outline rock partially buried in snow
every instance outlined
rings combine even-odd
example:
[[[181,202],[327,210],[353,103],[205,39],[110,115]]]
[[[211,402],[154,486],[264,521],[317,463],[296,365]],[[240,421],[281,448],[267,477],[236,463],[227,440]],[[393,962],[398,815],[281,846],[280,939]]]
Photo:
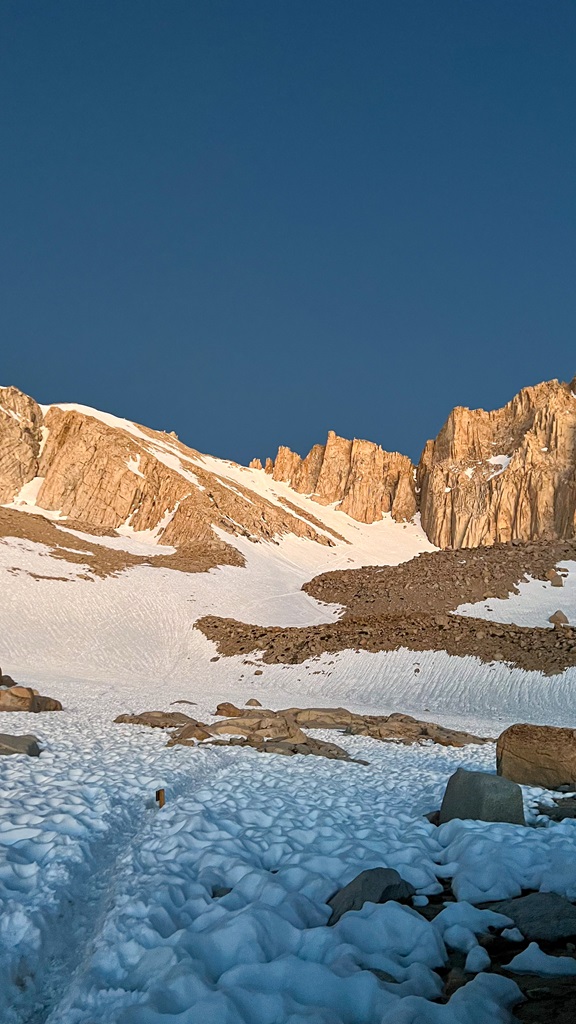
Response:
[[[540,892],[500,902],[491,906],[493,910],[510,918],[523,936],[530,940],[556,941],[576,936],[576,907],[564,897],[552,892]]]
[[[167,745],[171,746],[178,744],[191,746],[198,742],[202,742],[211,738],[211,734],[203,724],[195,720],[192,720],[171,737]]]
[[[21,735],[17,736],[13,735],[0,733],[0,755],[23,754],[30,756],[39,756],[40,750],[37,738],[33,735]]]
[[[185,727],[196,720],[182,712],[151,711],[138,714],[124,714],[120,715],[114,720],[115,724],[123,724],[140,725],[155,728],[165,729],[177,727]]]
[[[368,762],[351,758],[345,749],[334,743],[312,737],[303,730],[326,729],[388,741],[409,744],[433,741],[445,745],[461,746],[470,743],[483,743],[488,741],[470,734],[444,728],[433,723],[420,722],[408,715],[370,716],[359,715],[342,708],[292,708],[276,711],[262,707],[259,701],[252,697],[242,709],[229,702],[219,703],[214,714],[224,719],[208,725],[179,712],[152,711],[136,715],[125,714],[117,717],[115,722],[179,730],[171,735],[168,745],[183,744],[192,746],[197,742],[207,741],[217,744],[248,746],[264,753],[313,755],[364,764]],[[214,739],[221,736],[227,739]]]
[[[360,910],[366,902],[381,904],[392,900],[398,902],[409,899],[417,892],[412,885],[404,880],[395,869],[385,868],[375,868],[363,871],[342,889],[335,894],[327,901],[333,912],[327,924],[334,926],[346,912]]]
[[[515,956],[512,961],[503,969],[511,972],[544,976],[576,976],[576,960],[571,957],[559,956],[552,956],[544,953],[536,942],[532,942],[525,950]]]
[[[499,737],[497,743],[497,771],[499,775],[522,784],[540,786],[545,788],[554,789],[564,785],[576,785],[576,730],[567,728],[526,724],[515,724],[506,729]]]
[[[469,819],[525,825],[522,795],[520,787],[515,783],[501,777],[483,772],[468,771],[460,768],[448,781],[440,811],[440,825],[455,819]]]
[[[304,708],[292,707],[278,711],[263,708],[259,715],[272,720],[276,718],[289,719],[298,727],[307,729],[340,730],[348,734],[359,735],[381,740],[409,744],[432,741],[441,745],[459,747],[470,744],[480,744],[492,741],[464,732],[447,728],[431,722],[417,720],[411,716],[399,713],[383,716],[356,714],[342,707],[330,708]],[[242,724],[248,724],[252,721],[256,721],[255,713],[226,702],[218,705],[215,715],[241,719]]]
[[[37,713],[47,711],[57,711],[62,710],[62,704],[57,700],[48,697],[42,696],[33,688],[16,685],[12,685],[6,689],[0,689],[0,712],[8,712],[12,711]]]
[[[316,739],[303,732],[289,715],[261,709],[242,711],[230,703],[218,705],[218,713],[229,712],[233,717],[208,725],[180,712],[151,711],[133,715],[123,714],[114,719],[116,724],[131,724],[172,730],[167,746],[181,745],[194,746],[199,742],[207,741],[213,744],[231,746],[248,746],[260,752],[290,755],[300,754],[321,756],[331,759],[343,760],[365,765],[365,761],[355,760],[341,747],[333,743]]]

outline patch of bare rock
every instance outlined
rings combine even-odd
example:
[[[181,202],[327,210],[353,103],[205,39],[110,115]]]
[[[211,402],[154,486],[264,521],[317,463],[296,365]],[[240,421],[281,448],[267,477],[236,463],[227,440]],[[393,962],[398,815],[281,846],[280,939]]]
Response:
[[[344,617],[355,618],[371,615],[390,615],[420,612],[448,613],[464,603],[500,598],[505,599],[512,593],[518,593],[518,584],[529,577],[562,586],[563,580],[556,567],[560,561],[576,560],[576,540],[518,543],[501,543],[473,549],[427,552],[399,565],[332,571],[320,575],[304,585],[303,590],[317,600],[344,605]]]
[[[12,711],[37,713],[41,712],[62,710],[62,704],[56,699],[40,695],[38,690],[30,687],[18,685],[9,675],[3,674],[0,668],[0,712],[7,712]]]
[[[222,564],[244,566],[244,558],[236,549],[222,542],[215,536],[203,543],[184,545],[172,554],[155,554],[152,547],[149,555],[140,556],[121,549],[114,549],[67,532],[69,528],[95,536],[116,535],[114,530],[94,529],[91,523],[66,521],[66,532],[55,523],[38,514],[0,507],[0,537],[21,538],[43,544],[50,549],[50,556],[67,563],[85,566],[88,574],[79,578],[90,579],[96,576],[102,578],[117,575],[127,569],[143,565],[159,568],[169,568],[184,572],[203,572]]]
[[[567,667],[576,665],[576,629],[565,627],[555,629],[523,627],[468,617],[419,612],[352,618],[348,617],[318,626],[296,627],[261,627],[215,616],[205,616],[197,621],[196,626],[215,643],[220,654],[227,656],[259,652],[264,663],[298,664],[326,653],[334,653],[345,650],[390,651],[404,648],[414,651],[443,651],[456,656],[474,656],[485,662],[505,662],[526,670],[535,670],[547,675],[563,672]]]
[[[241,709],[227,702],[218,705],[215,713],[222,721],[206,724],[182,713],[156,711],[133,715],[121,715],[115,719],[115,723],[140,725],[171,730],[169,745],[179,744],[188,745],[206,741],[216,745],[249,746],[263,753],[296,754],[322,756],[332,759],[353,761],[346,750],[336,744],[313,737],[303,730],[336,730],[342,735],[361,735],[384,741],[408,744],[430,742],[459,747],[469,744],[490,742],[490,740],[427,722],[419,721],[407,715],[399,714],[380,716],[357,715],[343,708],[291,708],[275,711],[254,705]]]
[[[474,656],[487,663],[499,661],[552,675],[576,663],[576,631],[560,608],[550,619],[555,628],[533,628],[450,614],[463,603],[502,598],[518,592],[518,584],[529,577],[562,585],[565,571],[555,568],[561,561],[576,560],[576,540],[502,544],[463,551],[446,550],[422,554],[400,565],[335,571],[319,575],[302,588],[318,601],[343,605],[344,613],[338,621],[319,626],[298,628],[258,627],[212,616],[203,617],[196,625],[217,644],[220,654],[229,655],[262,651],[264,662],[296,664],[324,653],[350,649],[374,651],[404,648],[415,651],[446,650],[449,654]]]

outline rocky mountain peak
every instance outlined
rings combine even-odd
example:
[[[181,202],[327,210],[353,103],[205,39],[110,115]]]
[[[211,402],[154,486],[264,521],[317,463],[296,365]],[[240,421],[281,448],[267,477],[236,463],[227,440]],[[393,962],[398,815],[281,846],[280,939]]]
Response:
[[[175,436],[81,407],[55,405],[44,408],[14,388],[0,389],[0,504],[82,526],[86,531],[133,533],[179,548],[199,553],[199,564],[206,568],[206,552],[213,552],[213,564],[243,561],[237,550],[224,542],[225,535],[241,535],[252,540],[269,539],[289,533],[330,545],[330,530],[251,489],[251,471],[244,469],[248,481],[231,484],[226,475],[227,464],[210,459],[210,469],[201,453],[182,444]]]
[[[427,443],[418,467],[422,524],[431,541],[441,547],[469,547],[503,541],[572,537],[576,530],[576,405],[571,386],[554,380],[524,389],[501,409],[489,412],[458,407],[452,411],[436,439]]]
[[[407,457],[398,453],[387,452],[373,442],[358,439],[348,440],[329,430],[325,445],[315,444],[304,459],[286,447],[280,446],[275,460],[267,460],[267,472],[271,472],[274,479],[289,484],[296,492],[308,495],[315,501],[323,505],[336,505],[337,509],[348,514],[352,518],[365,523],[372,523],[382,519],[382,514],[390,512],[396,521],[410,520],[417,511],[415,487],[415,468]]]
[[[257,541],[292,532],[326,545],[336,535],[316,518],[312,504],[330,506],[362,523],[376,523],[388,512],[395,521],[410,521],[418,511],[428,539],[441,548],[473,547],[501,542],[570,538],[576,535],[576,377],[569,385],[555,380],[522,389],[508,404],[494,411],[455,407],[436,438],[426,444],[417,469],[406,456],[363,439],[346,439],[330,429],[325,444],[315,444],[305,458],[281,445],[274,460],[253,460],[249,469],[209,458],[181,443],[177,437],[79,406],[56,405],[43,407],[14,387],[0,389],[0,504],[31,510],[37,508],[52,517],[87,524],[91,529],[145,532],[167,544],[219,552],[216,560],[238,560],[238,552],[229,553],[222,534],[241,535]],[[284,497],[257,483],[260,472],[306,496],[297,508]],[[228,469],[233,467],[233,487]]]

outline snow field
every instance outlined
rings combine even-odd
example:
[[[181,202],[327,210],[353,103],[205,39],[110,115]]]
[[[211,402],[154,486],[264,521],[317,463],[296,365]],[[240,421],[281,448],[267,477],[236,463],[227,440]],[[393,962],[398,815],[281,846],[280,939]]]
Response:
[[[548,618],[558,609],[563,610],[572,626],[576,625],[576,562],[565,561],[557,564],[559,569],[566,572],[562,588],[554,588],[550,582],[531,578],[518,584],[518,594],[512,594],[506,599],[490,599],[481,602],[463,604],[456,609],[455,614],[484,618],[494,622],[513,623],[522,626],[553,628]]]
[[[447,908],[432,925],[408,906],[367,904],[329,929],[327,899],[361,870],[382,865],[394,867],[424,895],[442,890],[435,873],[445,854],[436,829],[417,813],[437,803],[446,778],[459,764],[477,767],[489,760],[484,749],[456,751],[434,747],[402,748],[355,737],[356,751],[372,757],[371,768],[319,759],[266,757],[244,750],[218,752],[223,768],[194,791],[172,800],[152,818],[149,829],[127,847],[117,864],[115,895],[100,920],[88,952],[59,1001],[45,1019],[48,1024],[184,1024],[275,1024],[280,1021],[320,1024],[378,1024],[399,1019],[450,1022],[505,1020],[517,993],[513,983],[494,976],[473,983],[448,1007],[430,1003],[442,992],[440,978],[432,971],[447,959],[446,943],[460,949],[465,934],[467,951],[479,948],[475,937],[494,923],[510,925],[508,918],[477,910],[464,903]],[[381,981],[371,972],[376,968],[395,980]],[[228,888],[232,891],[216,899],[212,893]]]
[[[107,870],[113,860],[117,847],[137,838],[138,831],[154,813],[154,789],[168,783],[173,789],[187,781],[191,766],[184,750],[166,751],[164,735],[112,726],[107,714],[82,715],[63,711],[46,717],[21,713],[0,714],[0,730],[21,734],[35,730],[44,749],[39,758],[16,756],[0,758],[0,1019],[3,1024],[32,1020],[31,1010],[47,997],[45,990],[58,985],[61,974],[65,976],[90,927],[91,918],[110,880]],[[199,778],[211,760],[208,751],[200,752],[194,768]],[[119,731],[108,743],[111,728]]]
[[[42,689],[67,703],[82,679],[86,694],[117,692],[119,712],[155,709],[168,686],[173,699],[187,697],[199,702],[198,717],[213,710],[216,702],[227,699],[242,703],[252,695],[270,707],[343,704],[364,714],[401,711],[494,737],[514,720],[576,726],[574,699],[576,668],[552,678],[499,664],[487,665],[472,657],[454,658],[443,652],[341,652],[297,665],[262,665],[257,654],[211,661],[217,650],[193,625],[199,616],[210,613],[267,624],[296,625],[324,622],[339,615],[338,607],[320,604],[299,590],[307,573],[292,560],[311,542],[291,541],[278,552],[275,545],[255,545],[243,540],[248,568],[225,567],[196,575],[140,565],[116,577],[81,579],[87,568],[52,557],[45,546],[11,538],[0,539],[0,586],[6,598],[0,602],[0,665],[18,679]],[[118,538],[113,543],[134,544],[132,539]]]
[[[369,767],[315,758],[265,756],[249,750],[166,748],[164,731],[111,723],[123,700],[122,692],[92,693],[80,683],[68,710],[32,719],[46,750],[39,759],[12,756],[0,760],[4,829],[0,831],[1,1017],[3,1024],[235,1024],[275,1024],[280,1020],[329,1024],[389,1024],[398,1020],[449,1023],[505,1021],[516,993],[511,981],[481,974],[445,1007],[432,1003],[441,988],[433,968],[446,961],[446,947],[467,951],[471,973],[484,968],[476,938],[493,920],[467,903],[516,896],[524,886],[576,895],[573,821],[538,829],[455,821],[436,830],[421,815],[438,806],[447,779],[458,766],[491,770],[494,747],[444,748],[434,745],[405,747],[358,737],[341,737],[352,755],[370,761]],[[450,906],[431,924],[408,907],[367,905],[329,929],[326,899],[363,869],[392,866],[418,889],[420,902],[441,889],[440,877],[453,876],[461,904]],[[31,715],[1,714],[0,729],[30,731]],[[160,811],[153,806],[154,790],[164,785],[168,804]],[[149,689],[143,704],[169,706],[170,687],[161,701]],[[382,970],[395,981],[380,981],[370,969]],[[214,887],[232,888],[229,894],[214,899]],[[525,791],[529,808],[540,791]]]
[[[0,731],[37,734],[46,748],[40,758],[0,757],[0,1021],[4,1024],[410,1024],[490,1024],[507,1019],[518,992],[513,981],[491,974],[478,938],[490,919],[469,904],[518,895],[523,888],[555,891],[576,899],[575,823],[569,821],[537,829],[459,821],[434,829],[421,815],[438,807],[448,777],[459,767],[494,770],[494,747],[406,747],[320,732],[371,764],[367,767],[315,758],[264,756],[249,750],[166,748],[163,731],[112,724],[116,714],[156,709],[181,710],[205,721],[222,699],[242,704],[253,695],[268,707],[343,705],[362,712],[402,711],[492,736],[517,720],[576,725],[573,695],[576,669],[552,678],[437,652],[339,653],[298,665],[264,665],[257,654],[213,661],[217,650],[193,625],[208,612],[266,625],[313,625],[338,618],[341,609],[314,601],[299,588],[321,570],[367,564],[394,564],[430,548],[417,524],[404,527],[385,519],[370,527],[310,502],[264,474],[205,457],[198,463],[277,502],[284,496],[354,542],[329,548],[292,536],[272,545],[221,535],[242,550],[248,564],[194,575],[142,566],[113,578],[78,579],[88,568],[53,558],[45,546],[0,538],[0,663],[6,672],[63,701],[65,712],[42,715],[0,715]],[[326,899],[363,869],[392,866],[418,889],[415,906],[441,890],[439,879],[451,878],[458,899],[430,924],[410,907],[367,905],[329,929]],[[526,615],[526,624],[540,625],[557,606],[576,618],[574,565],[562,591],[533,581],[507,602],[489,601],[490,617]],[[446,962],[447,948],[465,951],[471,980],[444,1006],[434,1003],[441,986],[433,968]],[[162,552],[156,537],[131,534],[112,543],[151,557]],[[166,440],[161,460],[174,467],[182,455]],[[121,425],[151,449],[150,437],[122,420]],[[164,786],[167,806],[157,811],[153,791]],[[542,791],[525,790],[529,814]],[[216,899],[214,887],[232,888]]]

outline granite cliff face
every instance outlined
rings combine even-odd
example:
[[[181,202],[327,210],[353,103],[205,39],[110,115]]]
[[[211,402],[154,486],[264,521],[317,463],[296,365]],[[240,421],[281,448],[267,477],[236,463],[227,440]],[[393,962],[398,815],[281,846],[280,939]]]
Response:
[[[297,492],[309,495],[317,502],[324,505],[336,503],[337,509],[362,522],[371,523],[382,519],[382,514],[390,512],[396,521],[410,520],[417,511],[415,483],[415,468],[407,457],[398,453],[389,453],[374,443],[363,440],[347,440],[330,431],[325,445],[315,445],[304,459],[286,447],[280,447],[274,462],[267,460],[266,470],[276,480],[286,482]]]
[[[315,445],[304,459],[282,446],[274,460],[253,460],[250,470],[238,468],[233,486],[225,474],[227,463],[204,456],[183,444],[174,436],[76,406],[41,406],[15,388],[0,388],[0,504],[34,511],[102,531],[147,532],[151,538],[173,546],[214,551],[214,564],[233,559],[224,535],[242,535],[256,541],[290,533],[329,545],[336,534],[315,518],[312,505],[302,501],[299,507],[258,487],[258,470],[321,505],[331,505],[356,520],[370,525],[388,513],[397,521],[408,521],[419,511],[427,537],[440,548],[472,547],[516,540],[567,539],[576,536],[576,378],[570,385],[552,381],[523,389],[509,404],[493,412],[455,408],[436,439],[427,443],[417,470],[405,455],[387,452],[370,441],[345,439],[330,431],[325,445]]]
[[[255,541],[289,533],[329,545],[331,541],[327,528],[316,529],[311,517],[297,514],[238,483],[233,486],[204,462],[204,457],[172,436],[86,409],[63,406],[42,407],[13,387],[0,389],[0,504],[33,511],[98,531],[149,531],[150,538],[175,547],[210,549],[214,551],[214,564],[238,560],[238,552],[230,551],[221,534],[242,535]]]
[[[515,540],[570,538],[576,535],[576,380],[569,385],[553,381],[526,388],[503,408],[492,412],[455,408],[435,441],[427,442],[418,469],[419,502],[423,526],[430,540],[440,547],[471,547]]]
[[[504,408],[490,412],[455,407],[436,439],[426,443],[417,471],[406,456],[386,452],[372,442],[339,438],[331,431],[325,446],[315,445],[305,459],[281,446],[274,461],[268,459],[264,471],[323,504],[337,503],[337,508],[365,524],[375,522],[389,511],[396,521],[409,520],[419,511],[422,525],[429,539],[440,548],[472,547],[516,540],[571,538],[576,535],[576,378],[570,385],[553,381],[525,388]],[[261,469],[260,459],[252,464]]]
[[[43,417],[42,411],[36,402],[13,387],[0,389],[0,503],[10,502],[26,483],[35,476],[42,445],[43,435],[42,431]]]

